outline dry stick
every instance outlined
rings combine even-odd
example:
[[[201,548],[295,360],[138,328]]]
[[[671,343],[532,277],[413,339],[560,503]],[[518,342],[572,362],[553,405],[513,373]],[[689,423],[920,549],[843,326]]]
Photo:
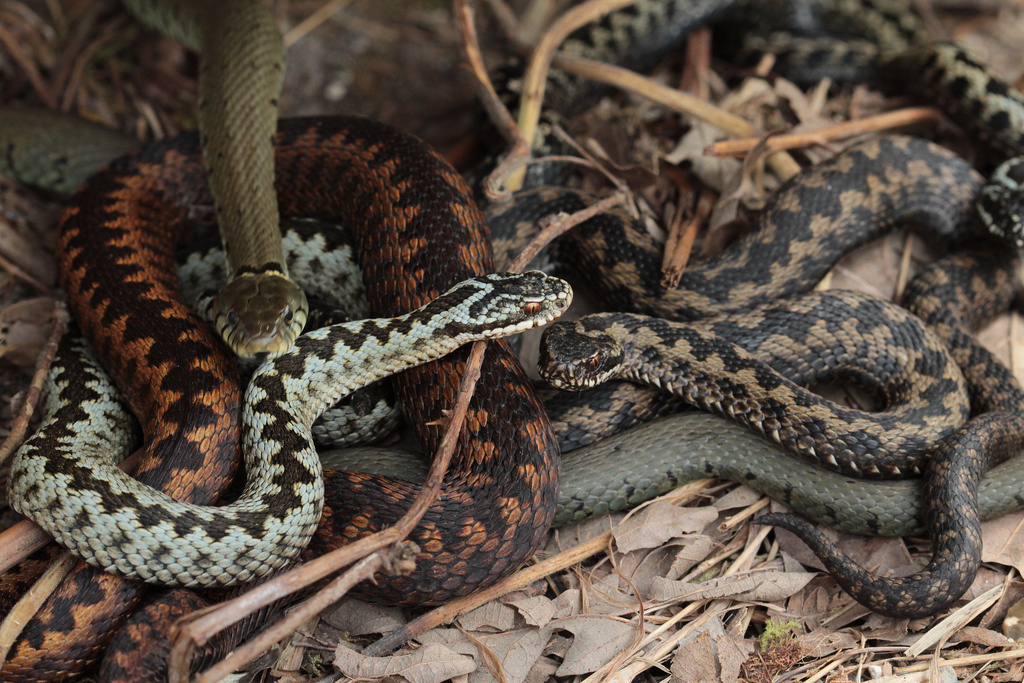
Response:
[[[39,400],[43,384],[56,355],[60,340],[67,328],[69,317],[66,307],[63,302],[55,299],[53,310],[53,326],[40,356],[22,407],[12,425],[10,434],[0,447],[0,463],[4,463],[21,444],[25,437],[31,417]]]
[[[518,118],[518,128],[525,139],[532,142],[536,135],[539,122],[547,75],[555,50],[570,33],[580,27],[596,20],[605,14],[635,3],[638,0],[588,0],[566,12],[553,23],[544,34],[535,49],[523,79],[523,91]],[[521,187],[524,174],[523,168],[510,173],[505,183],[506,188],[510,191],[515,191]]]
[[[455,0],[454,9],[462,38],[463,53],[473,74],[479,100],[485,108],[493,124],[497,127],[500,134],[511,144],[518,144],[525,139],[519,132],[514,119],[499,97],[487,73],[480,49],[478,36],[475,27],[473,11],[467,0]]]
[[[593,79],[629,91],[658,103],[706,122],[735,137],[757,137],[758,131],[744,119],[719,108],[703,100],[655,82],[626,69],[592,60],[560,54],[553,59],[554,65],[567,72]],[[784,151],[775,151],[768,158],[768,163],[781,179],[787,179],[800,172],[800,165]]]
[[[538,234],[528,243],[510,266],[510,272],[522,272],[541,250],[554,239],[583,222],[603,213],[616,206],[624,203],[626,197],[620,193],[616,193],[605,198],[582,210],[569,214],[556,214],[545,219],[546,224]]]
[[[266,605],[297,591],[354,562],[406,538],[440,494],[441,485],[456,445],[481,366],[486,342],[475,342],[467,359],[458,397],[437,453],[421,490],[410,509],[392,526],[363,539],[339,548],[289,571],[229,601],[182,618],[172,627],[169,666],[172,682],[188,680],[189,663],[194,649],[202,646],[217,633]],[[335,601],[357,581],[349,581],[352,568],[258,638],[259,642],[274,642],[284,637],[318,610]],[[215,681],[257,656],[261,650],[239,648],[208,671],[201,680]],[[291,618],[301,614],[301,619],[292,623]],[[214,672],[222,672],[218,677],[211,677]],[[324,602],[324,595],[332,596]]]
[[[667,289],[673,289],[678,285],[689,259],[696,236],[702,226],[713,212],[717,197],[715,193],[705,189],[699,192],[694,213],[684,226],[681,220],[673,222],[663,257],[661,285]]]
[[[487,588],[449,602],[424,614],[398,629],[386,635],[365,649],[364,654],[368,656],[385,656],[407,641],[455,617],[523,586],[578,563],[606,549],[613,537],[610,531],[520,571],[503,579]]]
[[[351,0],[331,0],[323,5],[287,32],[283,37],[283,44],[286,49],[294,44],[327,20],[330,16],[351,2]]]
[[[817,130],[791,134],[773,135],[763,141],[772,150],[787,150],[821,144],[825,141],[842,139],[871,132],[877,132],[922,123],[942,121],[946,119],[938,109],[931,107],[911,107],[861,119],[823,127]],[[713,143],[705,147],[704,154],[711,156],[742,156],[762,142],[760,138],[752,138],[746,139],[730,140]]]
[[[489,77],[483,60],[475,27],[473,11],[467,0],[455,0],[453,7],[462,38],[463,53],[472,72],[479,100],[486,110],[491,121],[505,140],[510,144],[508,152],[484,183],[484,193],[492,201],[497,201],[507,197],[510,193],[502,188],[500,179],[504,177],[513,169],[524,165],[530,160],[531,148],[528,140],[521,135],[514,119],[498,95]]]
[[[17,279],[19,279],[44,293],[49,293],[53,291],[52,289],[25,271],[20,268],[11,261],[0,254],[0,268],[8,274]]]
[[[123,35],[124,27],[124,21],[114,21],[106,25],[100,35],[89,43],[74,58],[68,76],[68,83],[63,89],[64,93],[62,98],[61,107],[61,112],[67,112],[71,110],[75,100],[82,88],[83,74],[96,53],[107,44]]]
[[[359,582],[372,579],[379,570],[386,570],[395,562],[408,562],[418,551],[415,543],[403,542],[373,553],[359,561],[343,574],[307,601],[271,627],[243,645],[236,648],[225,658],[196,677],[194,683],[216,683],[257,657],[276,643],[282,640],[340,598]],[[183,661],[184,669],[169,668],[169,683],[188,683],[188,661],[190,655]]]
[[[56,97],[49,89],[32,59],[22,50],[16,38],[2,26],[0,26],[0,43],[7,51],[12,60],[20,67],[29,80],[34,90],[46,108],[56,109],[58,105]]]
[[[78,559],[64,551],[59,559],[50,565],[43,574],[14,606],[0,625],[0,667],[5,662],[11,648],[25,626],[74,566]]]

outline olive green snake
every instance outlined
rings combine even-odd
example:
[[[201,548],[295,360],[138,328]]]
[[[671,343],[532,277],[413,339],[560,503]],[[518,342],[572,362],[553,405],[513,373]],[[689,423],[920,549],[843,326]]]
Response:
[[[160,0],[124,0],[124,4],[142,21],[200,53],[198,121],[203,140],[204,159],[228,261],[230,279],[219,291],[203,302],[214,325],[231,349],[242,358],[274,357],[284,352],[304,328],[309,307],[302,289],[289,278],[282,250],[277,199],[274,189],[274,140],[284,68],[284,47],[269,5],[263,1],[243,0],[167,2]],[[12,108],[0,112],[4,153],[0,169],[25,181],[67,195],[105,163],[138,147],[138,142],[102,126],[68,122],[68,117],[33,109]],[[70,138],[78,141],[74,153],[54,149],[53,141]]]

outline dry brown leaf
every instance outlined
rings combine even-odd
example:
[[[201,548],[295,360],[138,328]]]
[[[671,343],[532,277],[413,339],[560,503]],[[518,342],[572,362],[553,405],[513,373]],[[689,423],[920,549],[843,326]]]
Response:
[[[612,660],[633,641],[636,633],[636,626],[629,622],[607,617],[581,615],[557,621],[551,626],[571,632],[574,636],[571,647],[567,651],[563,662],[556,672],[558,676],[566,676],[586,674],[595,671]]]
[[[471,633],[457,629],[435,629],[423,635],[419,640],[425,645],[443,646],[458,654],[472,657],[477,664],[477,669],[467,675],[467,683],[485,683],[496,679],[491,667],[500,667],[500,673],[508,683],[520,683],[527,679],[552,636],[553,629],[549,627],[539,629],[531,627],[497,633]]]
[[[732,682],[738,679],[741,667],[755,647],[751,642],[733,637],[726,632],[719,618],[715,616],[705,624],[682,639],[673,657],[671,668],[673,681],[692,681],[696,682],[713,681]]]
[[[672,565],[664,577],[671,580],[677,579],[687,574],[698,564],[706,559],[712,552],[721,546],[713,537],[706,535],[692,534],[686,537],[686,542],[680,545]]]
[[[762,499],[764,495],[747,486],[738,486],[723,495],[711,504],[720,511],[730,510],[740,508],[745,508],[755,504]]]
[[[474,632],[478,631],[501,632],[508,631],[516,626],[516,611],[510,607],[495,601],[491,601],[459,617],[458,621],[460,626],[465,629]]]
[[[1013,646],[1015,641],[998,631],[974,626],[966,626],[957,631],[950,640],[957,642],[961,642],[965,641],[984,646],[984,647],[999,648]]]
[[[731,191],[738,185],[742,162],[737,158],[706,156],[703,151],[708,145],[724,138],[721,130],[709,124],[697,121],[691,129],[679,140],[674,149],[664,155],[665,161],[674,165],[688,163],[701,182],[721,194]]]
[[[336,649],[334,664],[345,676],[369,680],[379,680],[386,677],[411,683],[440,683],[455,676],[471,673],[478,667],[472,657],[459,654],[444,646],[435,644],[429,644],[409,654],[400,654],[383,657],[368,657],[352,650],[346,644],[342,644]]]
[[[699,531],[717,519],[718,511],[711,507],[694,507],[680,508],[666,501],[659,501],[641,510],[616,527],[612,532],[618,549],[624,553],[639,549],[659,547],[672,538]]]
[[[757,572],[712,579],[697,583],[660,579],[652,582],[652,591],[658,600],[676,600],[684,597],[687,601],[729,598],[740,600],[762,602],[771,602],[787,598],[806,586],[815,575],[805,572]]]
[[[820,658],[826,657],[840,650],[853,648],[859,646],[859,639],[853,634],[847,631],[834,631],[830,629],[819,629],[796,636],[795,641],[803,652],[809,657]]]
[[[554,616],[556,611],[556,606],[549,598],[542,596],[534,596],[511,601],[506,603],[515,609],[524,620],[527,625],[539,627],[544,626],[549,623]]]
[[[623,589],[633,588],[646,601],[648,588],[652,580],[656,577],[663,577],[670,569],[676,554],[678,546],[685,545],[688,541],[684,538],[681,542],[668,543],[657,548],[634,551],[623,556],[617,560],[618,572],[628,583],[619,583]]]
[[[401,609],[397,607],[368,603],[355,599],[347,599],[334,609],[324,615],[324,621],[335,628],[351,635],[361,635],[381,633],[388,633],[405,625],[406,621],[402,616]]]
[[[0,356],[17,365],[24,367],[34,367],[39,352],[44,346],[52,328],[55,299],[48,297],[38,297],[17,302],[0,310]]]
[[[1018,512],[983,523],[982,528],[982,536],[984,543],[982,558],[983,562],[994,562],[1015,567],[1019,573],[1024,574],[1024,512]]]
[[[534,628],[519,629],[503,633],[478,636],[481,645],[489,649],[500,667],[508,683],[520,683],[526,680],[534,666],[538,661],[553,631],[550,627],[538,629]],[[494,680],[492,674],[486,668],[482,667],[468,677],[471,683]]]
[[[671,665],[672,680],[681,683],[700,683],[708,681],[720,680],[724,683],[730,683],[737,678],[724,678],[720,672],[716,655],[716,648],[713,636],[709,630],[702,630],[687,644],[678,648]]]

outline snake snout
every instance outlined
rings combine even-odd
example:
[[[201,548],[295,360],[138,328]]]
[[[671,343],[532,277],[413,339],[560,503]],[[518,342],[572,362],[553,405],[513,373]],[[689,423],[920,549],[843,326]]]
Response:
[[[558,388],[569,390],[579,390],[599,385],[615,376],[623,361],[623,348],[617,344],[581,331],[576,323],[556,323],[547,329],[541,339],[538,370],[541,377]]]
[[[1015,157],[999,165],[979,192],[976,208],[982,224],[987,231],[994,235],[1014,242],[1018,248],[1024,248],[1024,197],[1021,192],[1024,187],[1024,159]]]

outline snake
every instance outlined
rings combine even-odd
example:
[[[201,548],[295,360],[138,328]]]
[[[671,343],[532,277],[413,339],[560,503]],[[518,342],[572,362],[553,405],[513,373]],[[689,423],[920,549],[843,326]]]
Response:
[[[180,298],[174,274],[174,244],[186,213],[211,203],[203,179],[198,138],[186,136],[159,143],[108,167],[72,198],[63,218],[58,261],[74,316],[103,365],[121,367],[112,374],[145,426],[151,448],[171,445],[171,459],[159,471],[209,486],[227,484],[227,477],[212,481],[187,458],[208,455],[217,437],[224,439],[225,461],[232,461],[238,432],[219,434],[211,428],[240,412],[236,406],[208,406],[216,391],[196,391],[203,376],[216,376],[240,400],[229,357]],[[417,140],[367,120],[293,120],[279,132],[277,159],[279,197],[284,215],[306,215],[345,222],[357,237],[371,305],[395,315],[425,304],[454,282],[491,269],[484,224],[464,182],[438,155]],[[542,538],[550,520],[557,483],[554,441],[542,409],[515,358],[500,343],[486,352],[481,383],[470,406],[470,415],[504,415],[506,410],[522,418],[514,431],[498,420],[471,420],[462,435],[441,501],[429,512],[413,536],[422,549],[412,577],[380,577],[378,590],[388,599],[439,601],[464,593],[518,567]],[[83,595],[82,583],[100,582],[82,601],[92,610],[105,609],[96,628],[109,630],[111,607],[96,606],[112,576],[79,572],[69,594],[59,591],[23,633],[2,676],[50,676],[52,671],[81,669],[104,644],[85,652],[51,647],[61,629],[78,638],[88,614],[77,613],[66,627],[48,617],[48,609],[61,613],[66,599]],[[329,495],[317,536],[341,544],[393,524],[419,487],[378,477],[338,474],[324,483]],[[421,385],[452,398],[457,394],[462,357],[405,372],[396,382],[400,389],[427,396]],[[405,414],[422,427],[427,449],[439,442],[445,400],[404,399]],[[119,592],[111,602],[118,614],[131,609],[141,591],[136,585],[114,582]],[[322,188],[307,184],[300,170],[310,163],[324,170]],[[177,358],[188,339],[191,365],[152,364],[154,357]],[[508,451],[518,458],[501,462],[509,474],[491,476],[491,460]],[[49,670],[38,667],[37,656],[65,656]],[[176,384],[189,390],[170,395],[161,390]],[[415,234],[431,234],[414,250]],[[125,352],[139,354],[135,363],[124,363]],[[143,408],[164,410],[155,421]],[[112,325],[107,321],[131,319],[135,325]],[[98,255],[120,254],[116,262]],[[220,491],[212,489],[205,505]]]
[[[138,482],[118,468],[110,456],[124,458],[127,449],[110,444],[109,412],[119,401],[109,386],[96,387],[97,364],[80,348],[64,348],[47,380],[49,409],[39,430],[18,452],[9,475],[9,497],[14,508],[37,523],[74,554],[105,571],[165,586],[221,586],[247,582],[286,565],[306,547],[320,520],[323,503],[322,474],[311,431],[312,422],[323,410],[362,386],[438,358],[470,342],[515,334],[545,324],[566,310],[573,297],[566,282],[532,270],[522,275],[490,274],[463,281],[420,308],[401,316],[336,324],[299,337],[287,352],[257,369],[246,389],[245,406],[251,413],[242,436],[247,486],[231,504],[215,507],[183,503]],[[274,426],[294,425],[286,439]],[[85,375],[94,377],[84,382],[74,378]]]
[[[242,358],[268,358],[284,353],[304,327],[309,307],[303,290],[289,276],[282,248],[274,180],[273,142],[284,69],[284,47],[271,10],[266,3],[242,0],[208,3],[194,1],[124,0],[123,4],[140,20],[199,53],[199,102],[197,114],[206,173],[212,189],[230,273],[227,283],[202,302],[228,346]],[[64,194],[70,193],[101,165],[138,148],[139,142],[97,124],[69,123],[67,118],[42,109],[12,108],[0,112],[0,126],[11,129],[0,169],[25,181]],[[41,159],[38,150],[54,149],[46,140],[32,141],[32,137],[73,136],[79,141],[73,155],[59,151]]]

